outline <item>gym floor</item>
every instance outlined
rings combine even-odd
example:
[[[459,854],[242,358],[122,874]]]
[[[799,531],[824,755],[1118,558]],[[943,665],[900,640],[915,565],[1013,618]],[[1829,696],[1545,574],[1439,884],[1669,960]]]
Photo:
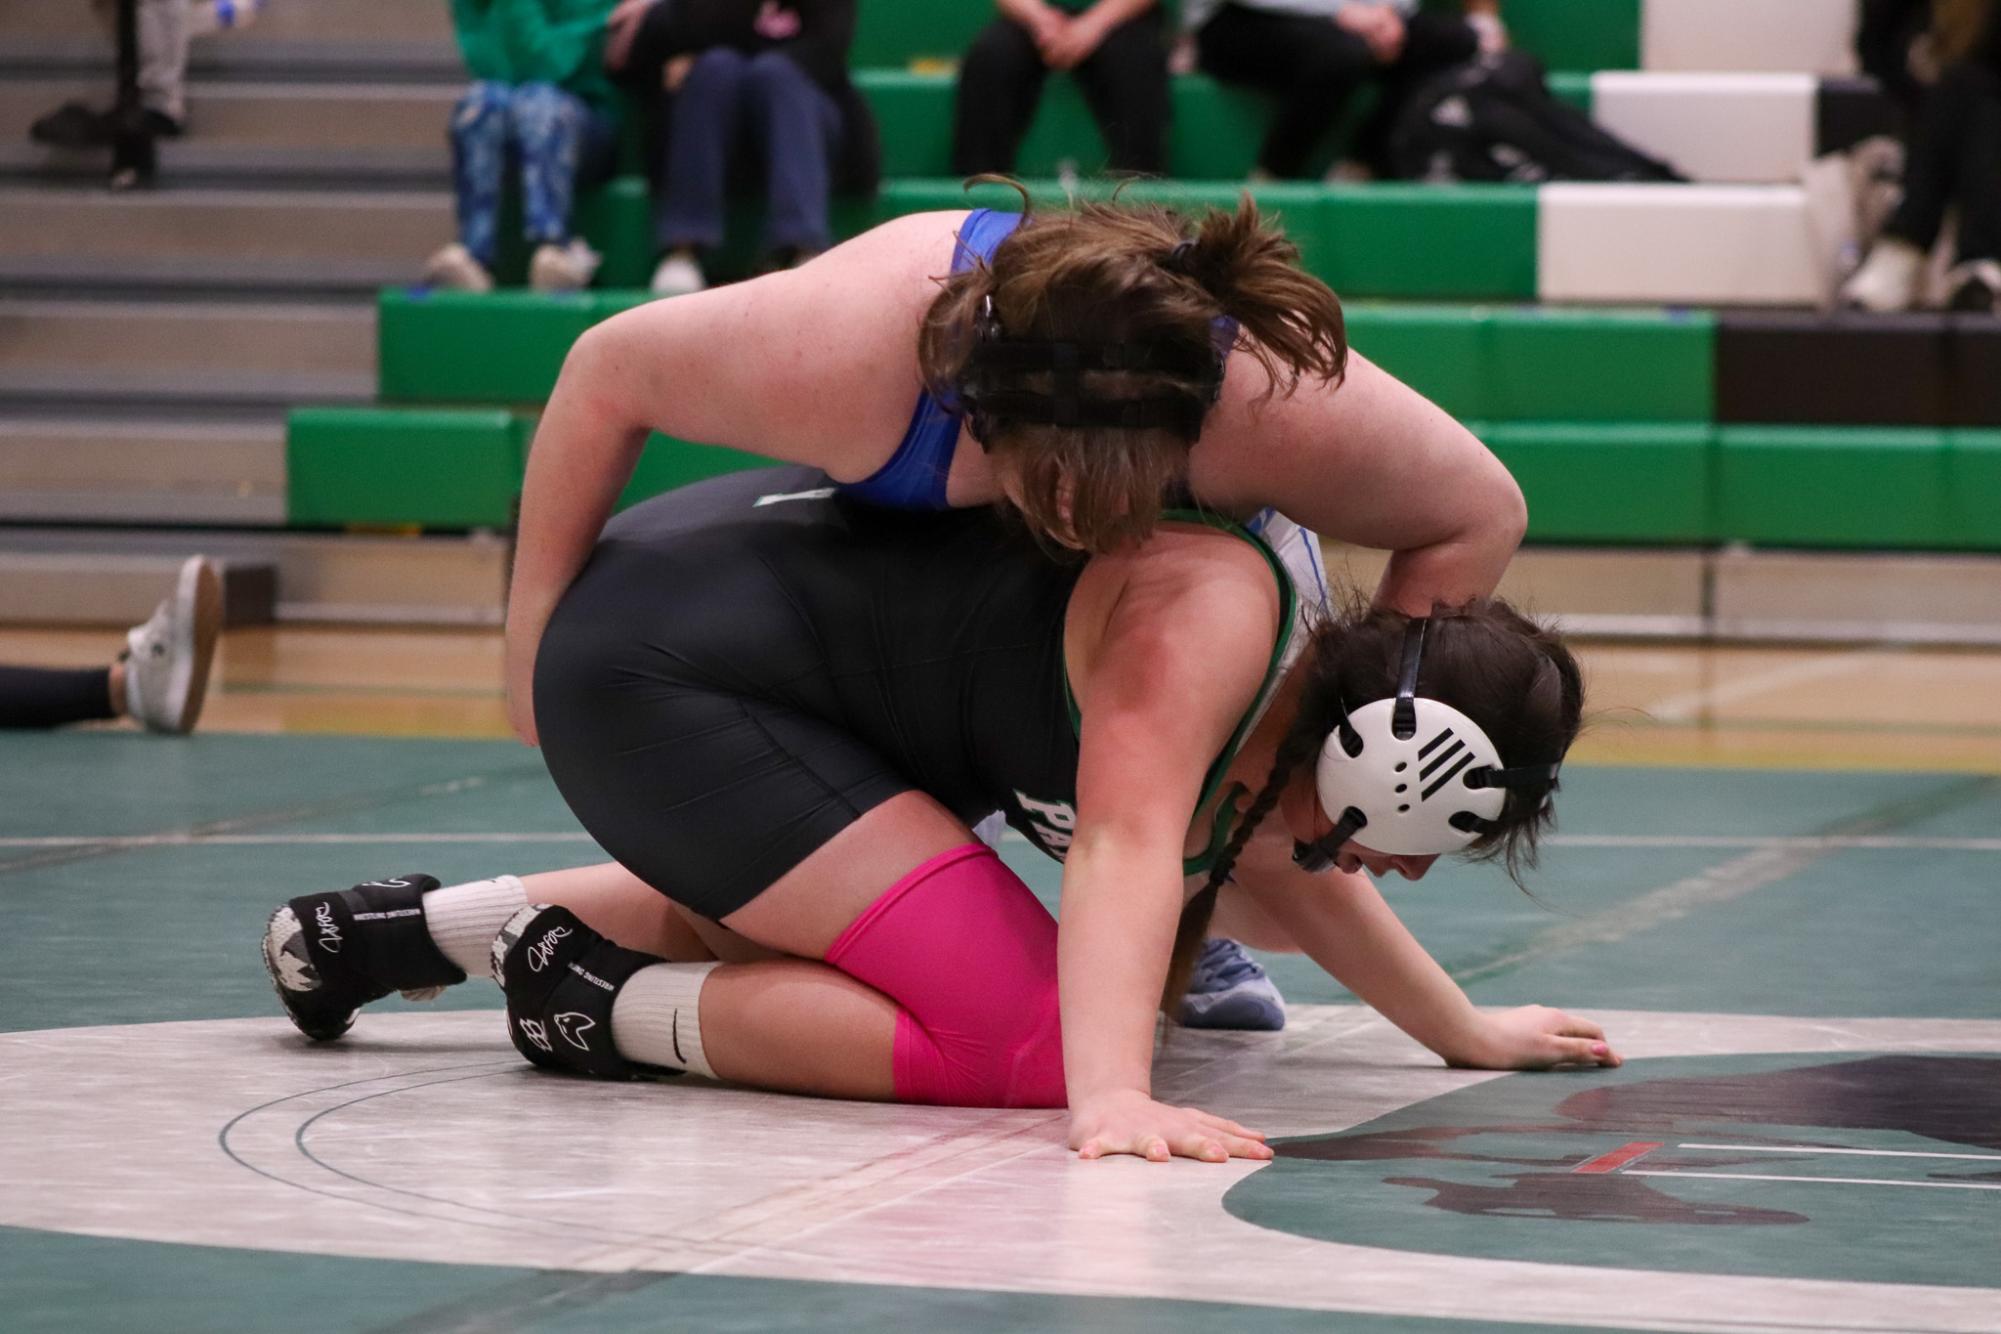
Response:
[[[1071,1160],[1058,1115],[825,1103],[678,1081],[611,1086],[545,1076],[517,1061],[480,980],[431,1005],[383,1002],[341,1044],[309,1048],[280,1017],[254,953],[265,914],[290,894],[410,870],[456,880],[595,860],[531,753],[504,737],[496,636],[281,629],[230,634],[201,734],[169,741],[112,728],[5,737],[0,796],[0,1322],[8,1330],[828,1329],[849,1327],[1457,1330],[1555,1326],[1658,1329],[1995,1330],[2001,1313],[2001,654],[1588,645],[1597,722],[1566,779],[1561,826],[1528,898],[1490,869],[1451,867],[1385,891],[1427,946],[1482,1005],[1549,1003],[1600,1019],[1630,1061],[1620,1071],[1511,1075],[1447,1070],[1299,959],[1269,960],[1292,1010],[1282,1035],[1173,1034],[1160,1061],[1162,1088],[1281,1136],[1276,1162],[1222,1166]],[[108,658],[115,635],[0,632],[0,661],[76,664]],[[1004,853],[1047,896],[1057,869],[1015,842]]]

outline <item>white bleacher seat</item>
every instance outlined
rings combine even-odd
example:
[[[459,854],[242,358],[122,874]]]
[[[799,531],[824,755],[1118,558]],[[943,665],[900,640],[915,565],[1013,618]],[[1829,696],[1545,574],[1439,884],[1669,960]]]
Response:
[[[1844,74],[1854,72],[1853,39],[1858,20],[1858,0],[1644,0],[1641,44],[1643,69],[1666,71],[1763,71]]]
[[[1703,73],[1600,71],[1592,76],[1592,116],[1600,125],[1636,146],[1671,163],[1692,179],[1705,182],[1794,183],[1814,153],[1817,76],[1801,73]]]
[[[1825,291],[1827,265],[1812,227],[1805,190],[1790,186],[1570,184],[1546,184],[1540,191],[1538,250],[1540,299],[1547,302],[1629,302],[1704,305],[1801,305],[1819,303]]]

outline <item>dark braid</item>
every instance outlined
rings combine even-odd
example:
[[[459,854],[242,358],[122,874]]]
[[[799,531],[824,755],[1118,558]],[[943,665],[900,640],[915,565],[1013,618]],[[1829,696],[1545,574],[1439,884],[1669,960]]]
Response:
[[[1276,751],[1274,764],[1264,785],[1240,821],[1229,842],[1212,865],[1207,882],[1185,905],[1178,926],[1162,1001],[1162,1010],[1172,1018],[1189,983],[1196,957],[1206,937],[1221,887],[1228,881],[1235,864],[1259,825],[1273,811],[1294,771],[1317,755],[1327,733],[1316,718],[1304,716],[1314,711],[1304,709]]]

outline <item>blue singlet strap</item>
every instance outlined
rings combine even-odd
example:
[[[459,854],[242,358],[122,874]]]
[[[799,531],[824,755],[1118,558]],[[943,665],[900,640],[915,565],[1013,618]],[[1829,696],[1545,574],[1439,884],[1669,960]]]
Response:
[[[892,458],[871,477],[839,487],[844,495],[884,507],[938,511],[949,507],[945,498],[947,476],[963,419],[926,390],[920,392],[907,432]],[[954,274],[968,270],[976,259],[990,261],[999,243],[1019,225],[1022,215],[977,208],[968,215],[956,235],[951,267]]]

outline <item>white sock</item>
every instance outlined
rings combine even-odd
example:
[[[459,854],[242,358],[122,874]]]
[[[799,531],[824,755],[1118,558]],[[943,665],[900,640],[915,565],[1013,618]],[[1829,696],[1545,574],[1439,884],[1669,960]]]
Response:
[[[699,1013],[699,997],[708,973],[720,964],[712,963],[660,963],[636,971],[619,990],[612,1007],[612,1036],[617,1052],[631,1062],[680,1070],[712,1079],[717,1077],[704,1054]]]
[[[431,940],[448,959],[470,976],[491,976],[491,950],[494,939],[508,919],[528,903],[522,882],[512,874],[494,878],[436,890],[424,896],[425,921]]]

